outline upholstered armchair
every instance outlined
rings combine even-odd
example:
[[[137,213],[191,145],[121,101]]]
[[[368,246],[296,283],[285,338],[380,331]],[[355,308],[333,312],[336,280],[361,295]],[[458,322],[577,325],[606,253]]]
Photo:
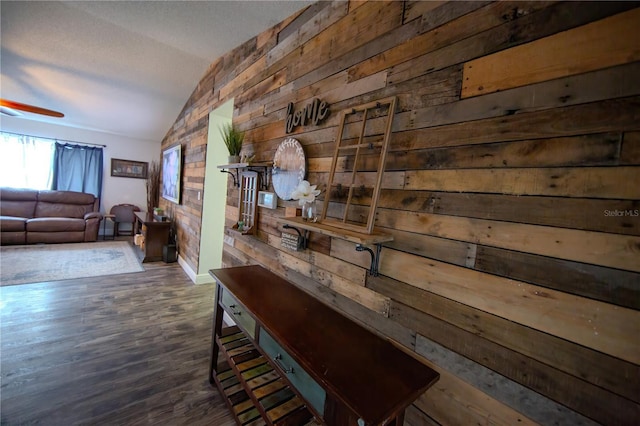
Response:
[[[140,208],[132,204],[119,204],[113,206],[110,210],[110,216],[106,216],[114,222],[114,236],[127,235],[133,235],[134,226],[133,226],[135,219],[134,212],[139,212]],[[120,228],[121,223],[131,223],[131,228],[124,233]]]

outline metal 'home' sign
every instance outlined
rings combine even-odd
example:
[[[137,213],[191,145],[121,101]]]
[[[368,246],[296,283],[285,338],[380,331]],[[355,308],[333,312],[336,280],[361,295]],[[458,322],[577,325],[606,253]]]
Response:
[[[316,125],[326,118],[330,112],[328,103],[315,98],[313,101],[300,110],[294,112],[294,103],[288,103],[285,126],[286,133],[292,133],[297,126],[311,124]]]

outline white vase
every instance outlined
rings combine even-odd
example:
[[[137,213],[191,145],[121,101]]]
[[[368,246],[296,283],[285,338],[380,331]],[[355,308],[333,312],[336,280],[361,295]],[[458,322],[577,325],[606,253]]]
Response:
[[[315,222],[317,222],[318,218],[316,205],[316,201],[315,200],[310,202],[305,202],[302,207],[302,217],[304,221]]]
[[[240,162],[240,156],[238,155],[229,155],[228,158],[228,164],[235,164]]]

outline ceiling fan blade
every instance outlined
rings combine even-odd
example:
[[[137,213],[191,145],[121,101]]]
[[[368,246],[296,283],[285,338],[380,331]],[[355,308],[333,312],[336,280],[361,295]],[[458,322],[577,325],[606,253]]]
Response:
[[[0,99],[0,106],[32,113],[44,115],[61,118],[64,117],[64,114],[60,112],[30,105],[7,100],[5,99]]]

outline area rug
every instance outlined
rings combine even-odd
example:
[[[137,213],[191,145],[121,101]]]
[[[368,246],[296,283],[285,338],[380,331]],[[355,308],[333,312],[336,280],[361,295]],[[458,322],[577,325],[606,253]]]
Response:
[[[0,247],[0,285],[4,286],[18,284],[65,280],[77,278],[91,277],[144,271],[130,242],[123,241],[111,242],[73,243],[37,245],[7,246]]]

